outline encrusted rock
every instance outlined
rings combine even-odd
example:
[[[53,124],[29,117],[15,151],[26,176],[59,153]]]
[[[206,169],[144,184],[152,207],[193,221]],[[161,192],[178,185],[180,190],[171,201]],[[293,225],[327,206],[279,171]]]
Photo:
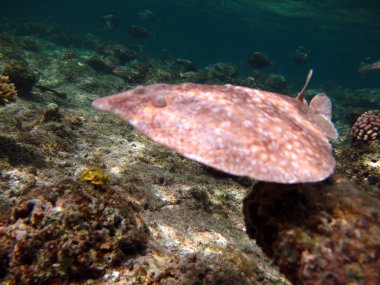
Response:
[[[265,77],[264,82],[263,82],[266,88],[272,91],[277,91],[275,92],[283,91],[287,86],[287,82],[284,76],[279,74],[269,74]]]
[[[61,53],[61,58],[64,60],[69,60],[75,58],[75,54],[73,50],[71,49],[63,49]]]
[[[13,60],[8,60],[3,62],[0,68],[0,73],[9,77],[16,87],[18,92],[18,96],[28,96],[31,91],[36,80],[34,73],[30,70],[25,62],[21,60],[17,60],[11,59]]]
[[[380,279],[380,258],[379,254],[380,242],[380,204],[378,200],[374,200],[365,194],[361,193],[352,185],[338,177],[333,181],[310,184],[302,184],[286,185],[270,183],[259,183],[254,186],[253,191],[244,199],[244,213],[247,230],[250,237],[255,239],[268,255],[273,258],[285,275],[296,284],[377,284]]]
[[[11,218],[7,221],[0,221],[0,283],[5,282],[9,284],[49,284],[53,282],[61,284],[69,280],[88,278],[98,278],[104,274],[106,269],[119,265],[121,261],[127,261],[129,257],[144,251],[148,237],[148,230],[137,213],[132,203],[121,197],[108,188],[105,199],[105,193],[95,190],[90,187],[86,188],[69,180],[62,182],[48,191],[48,195],[42,195],[37,198],[23,201],[15,205]]]
[[[357,120],[353,126],[351,132],[353,139],[359,141],[372,141],[380,139],[380,110],[370,110],[361,115]]]

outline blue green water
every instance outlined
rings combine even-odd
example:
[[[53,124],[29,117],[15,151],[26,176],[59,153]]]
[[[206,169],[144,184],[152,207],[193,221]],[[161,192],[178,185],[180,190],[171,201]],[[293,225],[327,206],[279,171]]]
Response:
[[[205,0],[169,1],[128,1],[116,0],[112,1],[66,0],[47,1],[13,0],[3,4],[0,16],[11,17],[20,20],[52,21],[78,34],[93,33],[102,38],[129,44],[140,44],[148,56],[159,58],[161,49],[168,49],[173,56],[189,58],[200,68],[216,62],[226,61],[235,63],[243,73],[249,75],[250,69],[247,60],[250,53],[257,50],[264,52],[276,62],[265,71],[281,73],[293,84],[301,84],[309,67],[316,71],[311,86],[333,81],[345,87],[355,88],[380,87],[380,72],[371,74],[358,74],[357,69],[361,61],[366,57],[370,57],[374,60],[380,59],[380,1],[295,1],[231,1]],[[120,25],[114,32],[100,31],[98,24],[99,17],[109,13],[117,15],[120,19]],[[309,63],[302,66],[296,65],[290,55],[293,48],[299,44],[312,51]],[[126,31],[128,26],[133,24],[143,25],[154,33],[153,37],[143,40],[133,39]],[[164,21],[155,23],[144,22],[138,14],[143,9],[149,9],[161,17]]]

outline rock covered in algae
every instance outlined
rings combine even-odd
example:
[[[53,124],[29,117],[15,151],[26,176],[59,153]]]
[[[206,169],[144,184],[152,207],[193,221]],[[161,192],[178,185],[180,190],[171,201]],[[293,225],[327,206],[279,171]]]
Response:
[[[9,59],[11,60],[5,60],[1,62],[0,69],[0,73],[9,77],[16,87],[19,96],[23,96],[27,97],[31,91],[35,83],[36,79],[35,75],[30,69],[25,61],[23,60]]]
[[[244,199],[244,213],[247,230],[250,237],[256,239],[258,243],[270,257],[274,258],[275,262],[287,277],[296,284],[379,284],[380,276],[380,238],[380,203],[361,192],[351,184],[347,182],[342,182],[339,177],[335,180],[322,183],[285,185],[270,183],[259,183],[254,186],[253,191]]]
[[[27,199],[16,204],[9,219],[3,218],[0,222],[0,282],[9,282],[6,284],[61,284],[70,280],[96,279],[102,276],[108,268],[114,267],[132,256],[144,251],[148,237],[148,231],[131,202],[120,197],[116,198],[112,190],[108,190],[108,199],[104,200],[101,193],[89,187],[85,188],[71,181],[63,181],[58,185],[49,190],[50,194],[44,194],[32,199]]]

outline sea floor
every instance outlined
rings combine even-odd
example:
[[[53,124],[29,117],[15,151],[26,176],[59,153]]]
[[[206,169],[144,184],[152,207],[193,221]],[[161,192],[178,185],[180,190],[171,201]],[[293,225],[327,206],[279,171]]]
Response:
[[[8,35],[21,45],[16,48],[8,46],[1,47],[2,63],[6,64],[10,59],[23,62],[38,79],[28,94],[21,94],[16,101],[0,107],[0,281],[11,284],[292,284],[280,272],[275,257],[266,254],[254,239],[248,237],[242,211],[244,198],[250,191],[253,181],[223,174],[184,158],[151,141],[116,116],[91,109],[91,102],[96,98],[114,93],[136,85],[158,82],[180,82],[186,80],[177,69],[173,70],[170,64],[154,61],[144,62],[137,57],[131,61],[114,63],[114,52],[100,53],[88,43],[86,47],[70,47],[46,36],[21,35],[17,33]],[[372,95],[362,96],[360,103],[348,111],[344,98],[336,98],[337,125],[342,137],[333,145],[337,163],[336,175],[358,187],[375,205],[379,205],[380,165],[377,145],[352,143],[350,133],[352,118],[379,103],[371,102],[373,95],[379,96],[379,90],[370,90]],[[83,172],[94,168],[110,177],[99,184],[83,180]],[[218,83],[251,82],[247,78],[237,78],[225,68],[225,78],[207,76],[207,80]],[[347,98],[356,103],[358,90],[347,90],[337,86],[328,86],[334,95],[344,90]],[[112,44],[91,39],[98,49],[115,48]],[[114,71],[117,66],[125,66],[124,70]]]

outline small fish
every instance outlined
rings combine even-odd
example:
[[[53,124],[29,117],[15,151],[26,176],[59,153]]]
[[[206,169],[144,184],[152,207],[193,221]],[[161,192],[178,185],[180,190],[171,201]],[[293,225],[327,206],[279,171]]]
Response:
[[[150,22],[161,22],[162,20],[162,18],[157,15],[152,11],[150,10],[145,9],[139,12],[139,16],[145,21]]]
[[[118,26],[120,21],[119,17],[116,16],[112,14],[107,14],[109,15],[102,16],[99,21],[100,28],[105,31],[111,31],[115,30]]]
[[[361,65],[358,69],[358,72],[363,73],[378,71],[380,71],[380,60],[377,61],[369,64],[365,64]]]
[[[190,79],[192,77],[196,76],[197,72],[193,71],[188,71],[186,72],[179,72],[179,77],[182,79]]]
[[[310,51],[305,48],[302,46],[298,46],[296,47],[295,47],[291,55],[291,56],[296,64],[301,65],[307,64],[310,58]]]
[[[139,25],[133,25],[129,27],[127,31],[133,37],[137,39],[144,39],[149,37],[153,35],[153,34],[144,27]]]
[[[248,60],[249,63],[252,67],[260,69],[268,66],[273,65],[273,60],[271,60],[268,56],[261,52],[259,52],[257,51],[250,55],[249,59]]]
[[[196,69],[194,64],[191,60],[184,58],[176,58],[174,61],[172,66],[175,68],[179,69],[180,71],[184,73],[190,71],[195,71]]]
[[[94,108],[114,113],[122,118],[153,140],[188,158],[233,175],[248,176],[257,180],[281,183],[291,183],[314,182],[325,179],[334,171],[335,161],[329,139],[335,139],[339,136],[331,120],[332,105],[330,99],[324,93],[315,95],[308,106],[304,101],[306,87],[311,77],[311,71],[303,88],[296,98],[256,89],[231,85],[207,85],[187,83],[171,85],[167,84],[156,84],[137,88],[115,95],[97,99],[91,104]]]

